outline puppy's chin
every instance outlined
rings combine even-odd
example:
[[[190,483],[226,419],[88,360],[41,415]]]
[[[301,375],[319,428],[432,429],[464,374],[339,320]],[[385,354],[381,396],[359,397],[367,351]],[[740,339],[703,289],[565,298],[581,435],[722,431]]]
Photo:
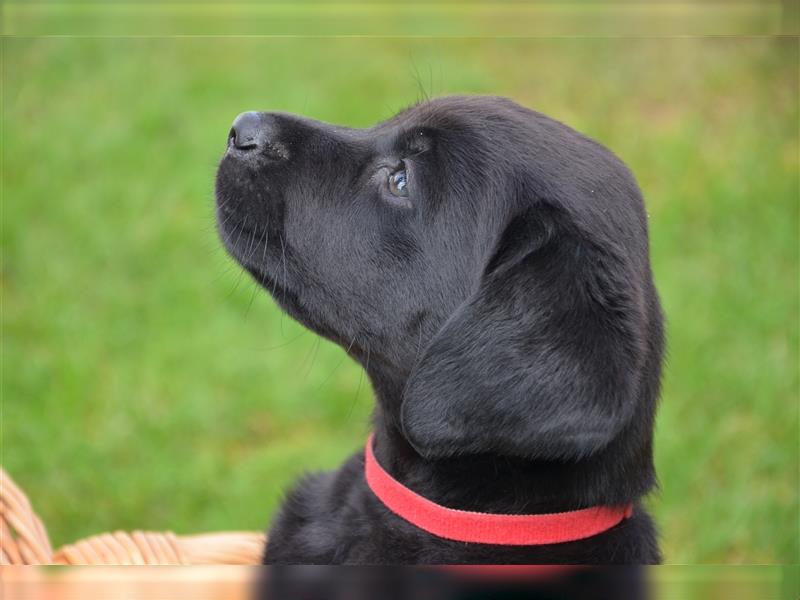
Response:
[[[218,220],[218,228],[219,234],[227,251],[245,271],[250,274],[254,281],[270,294],[281,307],[293,316],[302,321],[295,305],[296,298],[289,284],[287,274],[282,267],[280,244],[277,250],[273,245],[272,237],[265,230],[241,227],[240,222],[232,224],[228,221]]]
[[[312,309],[307,302],[301,302],[299,295],[299,288],[293,288],[279,268],[277,273],[272,273],[262,267],[245,266],[244,267],[257,283],[270,294],[279,307],[295,320],[315,333],[343,347],[352,355],[360,350],[355,346],[352,338],[347,339],[329,326],[322,316]]]
[[[226,211],[218,207],[217,212],[217,229],[224,246],[230,255],[240,264],[247,269],[263,269],[267,258],[269,241],[267,231],[255,223],[249,224],[246,217],[242,218],[237,213],[226,214]]]

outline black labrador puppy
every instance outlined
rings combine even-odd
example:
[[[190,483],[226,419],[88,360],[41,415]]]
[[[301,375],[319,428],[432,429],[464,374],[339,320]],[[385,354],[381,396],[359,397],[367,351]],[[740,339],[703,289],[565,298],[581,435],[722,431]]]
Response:
[[[216,178],[218,228],[227,249],[294,319],[341,346],[366,369],[375,393],[373,483],[365,475],[365,452],[358,452],[336,471],[308,476],[289,494],[269,533],[266,563],[656,563],[660,558],[653,521],[639,502],[656,484],[651,443],[663,352],[662,315],[649,264],[648,225],[640,190],[628,168],[605,147],[558,122],[499,97],[445,97],[417,105],[369,129],[352,129],[281,113],[244,113],[235,119]]]

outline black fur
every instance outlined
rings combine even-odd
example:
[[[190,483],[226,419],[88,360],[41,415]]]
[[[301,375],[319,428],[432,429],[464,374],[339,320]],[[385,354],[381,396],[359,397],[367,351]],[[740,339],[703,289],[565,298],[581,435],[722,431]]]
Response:
[[[361,450],[336,471],[307,477],[290,493],[270,531],[265,561],[272,563],[652,563],[660,560],[652,521],[638,502],[656,483],[652,454],[652,437],[663,350],[662,316],[650,269],[646,215],[638,186],[626,166],[604,147],[548,117],[497,97],[446,97],[412,107],[388,121],[366,130],[338,127],[287,114],[259,113],[262,145],[242,150],[230,145],[216,176],[219,228],[226,247],[296,320],[340,345],[366,369],[377,398],[374,421],[377,458],[393,476],[423,496],[448,507],[498,513],[543,513],[633,502],[636,515],[607,532],[583,541],[534,547],[505,547],[452,542],[431,536],[390,513],[365,486]],[[409,172],[408,199],[395,198],[387,187],[388,175],[403,159]]]

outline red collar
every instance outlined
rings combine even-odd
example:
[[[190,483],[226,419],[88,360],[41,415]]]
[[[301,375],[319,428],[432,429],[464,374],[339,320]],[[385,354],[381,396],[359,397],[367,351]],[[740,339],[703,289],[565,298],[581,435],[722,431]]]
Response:
[[[377,461],[373,452],[373,435],[369,435],[365,451],[365,477],[368,485],[377,498],[392,512],[417,527],[431,534],[443,538],[463,542],[502,545],[535,545],[554,544],[584,539],[601,533],[615,526],[632,515],[633,505],[617,507],[599,506],[567,512],[523,515],[513,515],[472,512],[448,508],[437,504],[417,494],[393,478]]]

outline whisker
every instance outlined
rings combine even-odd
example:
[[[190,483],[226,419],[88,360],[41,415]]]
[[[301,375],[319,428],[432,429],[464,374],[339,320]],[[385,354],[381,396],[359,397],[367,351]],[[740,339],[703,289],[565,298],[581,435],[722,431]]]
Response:
[[[319,348],[321,344],[321,337],[317,336],[314,344],[312,348],[311,361],[307,370],[304,377],[307,380],[311,373],[317,356]]]
[[[282,253],[283,277],[284,275],[283,296],[285,301],[285,294],[286,286],[288,281],[287,272],[287,265],[284,240],[281,236],[280,238]]]
[[[231,297],[235,293],[242,281],[245,272],[244,268],[239,268],[239,274],[235,283],[232,289],[226,297],[226,299]]]
[[[352,418],[352,414],[358,400],[364,377],[365,372],[368,372],[369,366],[370,355],[370,351],[369,347],[366,347],[366,359],[364,368],[361,369],[359,377],[359,381],[355,395],[347,414],[346,420],[350,420]]]
[[[235,262],[229,261],[226,266],[215,278],[211,280],[213,284],[217,282],[221,279],[230,273],[235,267]]]
[[[319,391],[332,377],[336,371],[340,368],[344,361],[347,357],[355,341],[356,337],[354,336],[350,344],[344,354],[340,360],[328,376],[315,388],[314,392]]]
[[[277,281],[278,279],[276,275],[273,279],[272,293],[273,297],[275,296],[277,284]]]
[[[238,246],[241,236],[244,231],[246,227],[247,221],[247,217],[246,215],[243,221],[240,225],[240,227],[238,231],[238,235],[235,242],[234,241],[234,246]]]
[[[287,284],[287,269],[285,249],[285,245],[282,236],[279,236],[280,241],[281,245],[282,254],[283,276],[282,303],[285,307],[286,290]],[[282,313],[281,322],[280,321],[281,330],[282,335],[283,333],[283,315],[286,313]]]
[[[266,257],[268,249],[269,231],[268,229],[265,229],[265,238],[263,250],[262,255],[262,265],[266,265]]]
[[[250,297],[245,314],[245,319],[247,319],[257,293],[259,288],[257,282],[253,281],[253,290]]]
[[[230,212],[224,219],[224,220],[219,223],[219,227],[221,228],[223,226],[230,220],[234,213]],[[212,219],[212,225],[214,224]]]
[[[247,248],[245,252],[246,256],[244,262],[249,262],[251,255],[251,247],[253,247],[253,243],[255,240],[257,235],[254,231],[249,234],[249,240]]]
[[[282,348],[296,341],[301,337],[307,334],[309,330],[302,329],[298,334],[289,340],[280,344],[273,346],[262,348],[259,350],[266,351],[270,351]]]

